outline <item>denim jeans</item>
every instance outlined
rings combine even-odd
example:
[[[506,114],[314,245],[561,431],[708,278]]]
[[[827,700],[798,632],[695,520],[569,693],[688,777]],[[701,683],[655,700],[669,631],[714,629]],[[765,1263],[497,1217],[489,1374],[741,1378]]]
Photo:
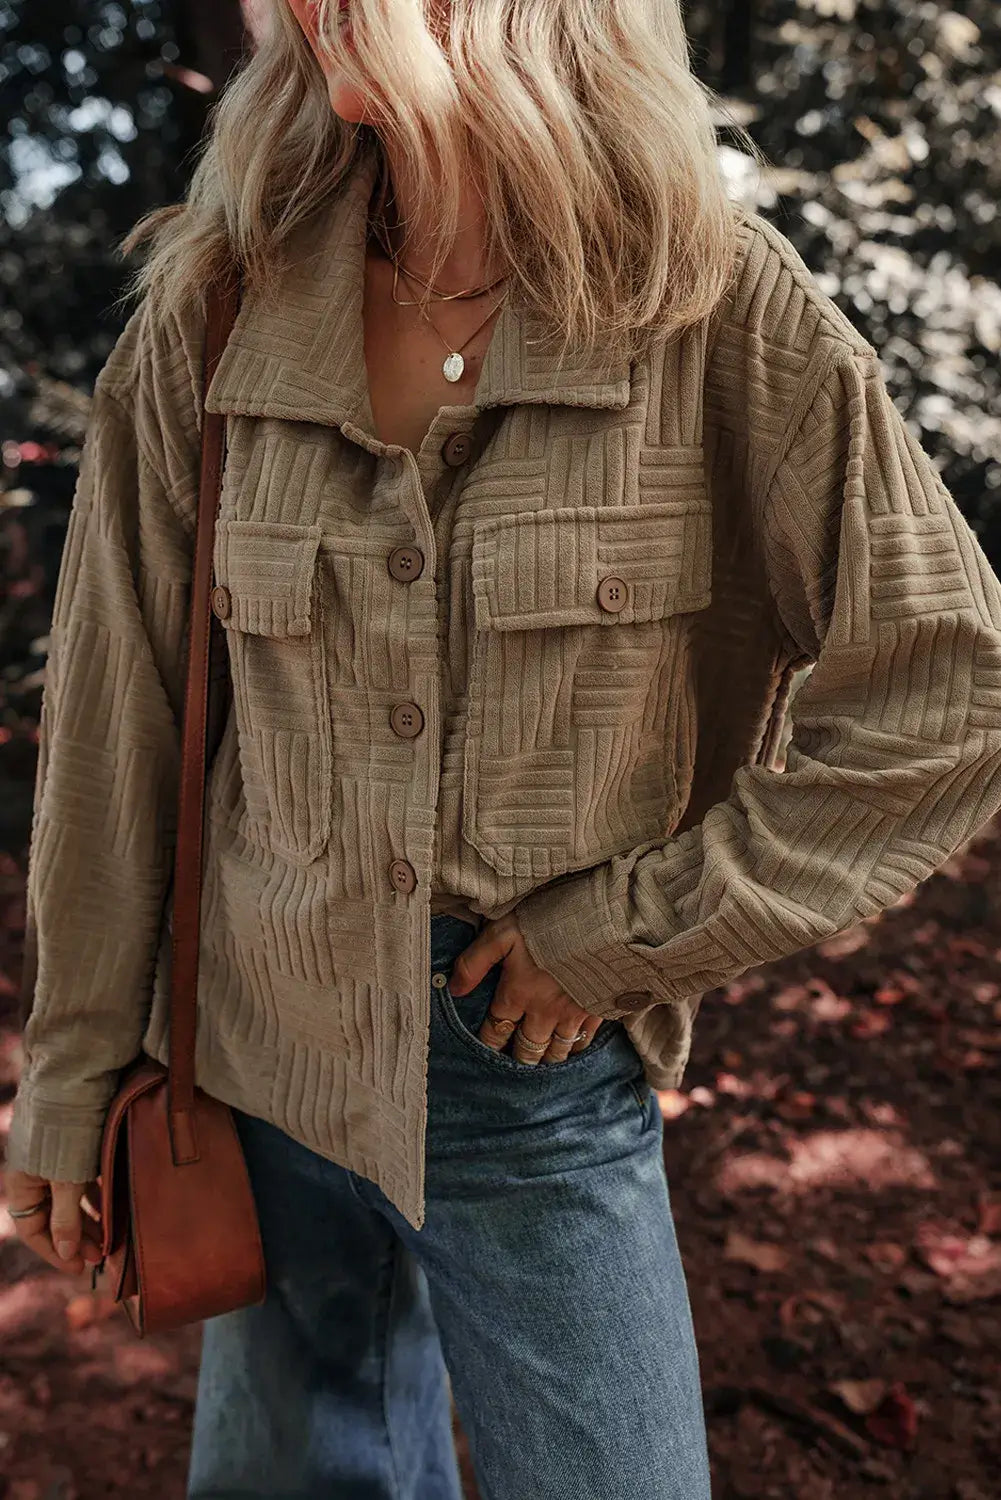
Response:
[[[270,1283],[265,1303],[205,1322],[187,1495],[192,1500],[267,1496],[293,1500],[462,1500],[449,1416],[452,1391],[484,1500],[710,1500],[710,1482],[696,1345],[664,1173],[660,1108],[622,1023],[604,1020],[589,1047],[562,1063],[525,1064],[485,1046],[476,1035],[500,977],[497,965],[467,997],[452,997],[447,982],[450,966],[474,936],[471,925],[447,914],[433,917],[425,1223],[415,1231],[372,1182],[315,1154],[262,1120],[237,1114],[260,1218]]]

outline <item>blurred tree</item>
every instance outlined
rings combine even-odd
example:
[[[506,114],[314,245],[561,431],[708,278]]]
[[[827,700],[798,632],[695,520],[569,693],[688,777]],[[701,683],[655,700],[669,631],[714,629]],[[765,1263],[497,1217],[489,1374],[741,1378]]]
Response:
[[[0,0],[0,80],[3,90],[5,134],[0,144],[0,269],[5,303],[0,332],[1,399],[9,400],[20,381],[38,372],[89,386],[118,332],[121,318],[108,310],[123,285],[123,268],[114,251],[115,241],[150,207],[182,196],[213,91],[239,59],[243,25],[238,0],[217,0],[208,8],[189,0],[174,7],[156,0],[80,0],[68,6],[60,0]]]
[[[775,166],[760,181],[743,154],[727,149],[726,121],[720,121],[723,150],[738,194],[777,223],[839,306],[880,352],[888,383],[997,569],[1001,569],[1001,67],[1001,21],[996,0],[966,0],[962,7],[932,0],[752,0],[731,0],[722,8],[705,0],[688,0],[687,20],[696,70],[725,94],[728,113],[747,128]],[[747,46],[747,68],[742,71],[738,47]]]
[[[21,852],[26,838],[35,751],[34,742],[51,605],[92,383],[122,327],[125,314],[112,308],[123,288],[127,269],[114,246],[148,208],[182,197],[214,92],[240,60],[244,32],[239,0],[177,0],[0,0],[0,89],[3,129],[0,145],[0,677],[0,849]]]

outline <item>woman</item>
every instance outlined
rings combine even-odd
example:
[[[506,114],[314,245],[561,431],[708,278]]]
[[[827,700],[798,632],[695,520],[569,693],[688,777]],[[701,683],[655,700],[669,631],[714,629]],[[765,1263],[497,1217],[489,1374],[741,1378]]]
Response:
[[[119,1071],[140,1050],[165,1059],[170,858],[191,540],[197,488],[203,285],[239,259],[244,303],[207,398],[227,419],[227,461],[217,530],[213,606],[225,630],[233,701],[208,778],[197,1082],[235,1108],[259,1210],[270,1279],[266,1303],[206,1323],[188,1496],[459,1497],[448,1393],[454,1394],[484,1500],[700,1500],[710,1493],[697,1357],[664,1176],[657,1088],[680,1083],[701,994],[881,910],[935,869],[1001,806],[1001,588],[930,462],[889,401],[876,356],[774,227],[729,203],[717,169],[708,95],[692,77],[675,0],[457,0],[427,9],[409,0],[352,0],[344,30],[333,5],[274,2],[258,52],[226,90],[186,205],[159,211],[132,233],[155,241],[136,283],[145,293],[101,374],[60,577],[44,711],[29,886],[31,1012],[9,1150],[8,1194],[23,1239],[70,1273],[94,1257],[78,1208]],[[783,774],[773,765],[792,672],[809,662]]]

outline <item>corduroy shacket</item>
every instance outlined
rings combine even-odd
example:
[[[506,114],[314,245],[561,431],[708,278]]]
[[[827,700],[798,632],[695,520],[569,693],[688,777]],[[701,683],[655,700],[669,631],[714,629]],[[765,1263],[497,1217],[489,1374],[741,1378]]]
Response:
[[[621,363],[561,362],[534,340],[544,332],[510,297],[499,312],[471,405],[441,406],[416,454],[375,438],[363,349],[362,294],[374,155],[360,155],[341,189],[297,233],[277,302],[248,292],[210,388],[208,408],[226,414],[228,450],[214,552],[215,583],[229,592],[224,629],[233,699],[208,776],[196,1077],[203,1088],[378,1184],[415,1228],[424,1223],[430,895],[456,895],[489,920],[515,908],[529,952],[587,1012],[622,1020],[656,1088],[681,1083],[700,997],[756,965],[811,945],[886,907],[926,877],[1001,807],[1001,589],[973,534],[884,386],[877,353],[822,290],[790,242],[758,214],[741,210],[739,274],[711,318]],[[198,484],[203,329],[195,312],[155,335],[144,303],[134,312],[99,377],[60,571],[43,705],[28,884],[31,1007],[8,1162],[59,1180],[93,1176],[104,1113],[121,1071],[141,1049],[165,1061],[173,846],[192,543]],[[794,702],[785,769],[774,763],[793,671],[814,664]],[[400,734],[390,721],[395,707],[420,710],[420,732]],[[387,560],[401,546],[419,554],[420,567],[394,577]]]

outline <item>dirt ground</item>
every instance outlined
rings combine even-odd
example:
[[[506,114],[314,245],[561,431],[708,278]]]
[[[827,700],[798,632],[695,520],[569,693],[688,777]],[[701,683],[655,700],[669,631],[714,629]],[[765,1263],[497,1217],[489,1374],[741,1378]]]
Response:
[[[705,997],[684,1092],[663,1095],[668,1175],[700,1341],[716,1500],[999,1500],[1001,1486],[1001,833],[995,825],[885,916]],[[0,1500],[96,1500],[107,1495],[182,1500],[199,1331],[139,1343],[120,1314],[79,1283],[40,1268],[12,1237],[10,1218],[0,1211]],[[0,1005],[12,1010],[19,883],[10,868],[0,874],[7,954],[0,953]],[[0,1128],[5,1125],[17,1067],[18,1041],[0,1030]]]

